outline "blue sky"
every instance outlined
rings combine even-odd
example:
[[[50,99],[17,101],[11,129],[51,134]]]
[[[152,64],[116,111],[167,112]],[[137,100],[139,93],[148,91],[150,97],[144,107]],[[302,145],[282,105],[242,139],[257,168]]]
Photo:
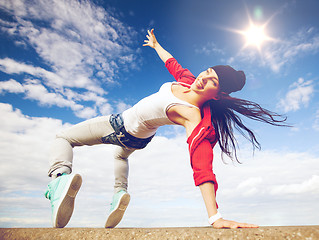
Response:
[[[0,181],[0,227],[50,227],[50,204],[43,196],[47,184],[48,156],[49,146],[57,131],[84,120],[97,116],[121,112],[142,98],[157,91],[164,82],[174,81],[152,48],[142,47],[147,29],[154,28],[158,40],[184,67],[190,69],[195,76],[212,65],[227,64],[245,71],[248,80],[244,89],[233,96],[254,101],[269,109],[286,115],[293,128],[280,128],[245,120],[258,136],[263,149],[252,154],[251,147],[246,140],[239,136],[241,164],[222,163],[219,148],[215,148],[214,168],[220,187],[217,194],[220,210],[225,218],[265,225],[302,225],[318,223],[319,169],[317,165],[319,158],[319,98],[318,93],[319,63],[319,5],[316,0],[294,1],[218,1],[211,0],[117,1],[38,1],[4,0],[0,2],[0,132]],[[194,185],[187,150],[185,132],[181,127],[161,127],[157,135],[147,148],[133,154],[130,160],[130,192],[133,199],[119,227],[207,226],[207,217],[199,191]],[[74,171],[82,174],[84,182],[77,199],[74,215],[68,227],[103,227],[112,195],[113,176],[112,145],[75,148]],[[244,33],[251,23],[263,27],[267,38],[259,47],[248,45]]]

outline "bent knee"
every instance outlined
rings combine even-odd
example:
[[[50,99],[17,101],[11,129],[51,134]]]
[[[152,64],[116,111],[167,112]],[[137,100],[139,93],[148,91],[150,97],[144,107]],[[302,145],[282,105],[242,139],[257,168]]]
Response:
[[[72,138],[71,138],[67,135],[65,131],[61,131],[57,133],[56,132],[55,140],[58,141],[63,142],[67,142],[73,147],[77,145],[73,142],[75,141],[72,141]]]
[[[129,150],[122,147],[118,147],[118,145],[115,150],[113,155],[116,160],[128,161],[128,157],[135,151],[133,150]]]
[[[113,155],[114,159],[118,160],[127,161],[128,161],[128,156],[123,155],[120,153],[116,151],[116,153],[115,151]]]

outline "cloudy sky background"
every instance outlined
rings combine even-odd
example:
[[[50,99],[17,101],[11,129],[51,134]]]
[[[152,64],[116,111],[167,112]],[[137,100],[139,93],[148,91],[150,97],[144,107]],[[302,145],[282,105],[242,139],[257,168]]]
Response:
[[[220,183],[217,198],[221,212],[226,219],[256,223],[260,225],[297,225],[318,224],[319,192],[319,98],[318,93],[319,63],[319,5],[315,0],[295,1],[222,1],[194,0],[160,1],[101,1],[49,0],[39,1],[1,0],[0,6],[0,227],[50,227],[51,210],[49,201],[43,197],[49,179],[46,175],[48,168],[48,150],[56,132],[84,120],[97,116],[121,112],[142,98],[158,90],[164,82],[174,81],[152,49],[142,47],[147,29],[153,28],[160,43],[177,58],[182,65],[188,68],[196,75],[208,67],[219,64],[228,64],[245,71],[248,80],[245,88],[234,96],[255,101],[267,108],[286,115],[293,128],[280,128],[245,120],[248,125],[255,130],[263,149],[252,154],[252,148],[246,140],[238,135],[241,164],[233,163],[225,157],[226,164],[221,160],[219,148],[215,148],[214,170]],[[132,199],[124,218],[119,227],[150,227],[207,226],[207,216],[199,190],[194,186],[184,130],[179,127],[161,127],[156,136],[146,149],[134,153],[130,159],[130,176],[129,189]],[[113,191],[113,177],[112,146],[77,147],[74,152],[74,171],[83,175],[83,185],[77,197],[74,214],[68,227],[104,227]],[[237,32],[247,29],[250,21],[265,26],[265,32],[271,39],[263,43],[260,50],[253,46],[245,46],[245,38]]]

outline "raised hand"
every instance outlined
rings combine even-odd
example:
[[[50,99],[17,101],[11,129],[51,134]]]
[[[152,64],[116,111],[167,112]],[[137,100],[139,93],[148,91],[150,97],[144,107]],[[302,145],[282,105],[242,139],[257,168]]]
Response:
[[[154,29],[151,29],[151,31],[148,30],[148,34],[146,35],[147,39],[148,40],[144,40],[145,44],[142,45],[145,46],[149,46],[153,48],[155,48],[158,43],[154,34]]]
[[[154,34],[154,30],[153,28],[150,32],[148,29],[148,34],[146,35],[147,39],[146,41],[145,39],[143,46],[148,46],[152,48],[156,51],[158,55],[162,60],[165,63],[168,59],[173,57],[170,53],[165,50],[158,42]]]

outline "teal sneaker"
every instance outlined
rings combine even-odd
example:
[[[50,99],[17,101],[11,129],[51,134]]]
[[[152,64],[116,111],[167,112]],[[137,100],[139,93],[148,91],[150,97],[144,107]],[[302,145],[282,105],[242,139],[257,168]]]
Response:
[[[106,228],[113,228],[117,225],[118,225],[121,220],[130,201],[130,196],[126,191],[122,190],[115,194],[114,193],[112,204],[111,202],[110,214],[106,222],[105,227]]]
[[[63,175],[53,180],[48,184],[48,188],[44,196],[51,201],[52,219],[52,223],[54,228],[62,228],[67,225],[72,215],[74,207],[74,203],[75,197],[82,184],[82,179],[79,174],[75,174],[69,175],[64,173]]]

